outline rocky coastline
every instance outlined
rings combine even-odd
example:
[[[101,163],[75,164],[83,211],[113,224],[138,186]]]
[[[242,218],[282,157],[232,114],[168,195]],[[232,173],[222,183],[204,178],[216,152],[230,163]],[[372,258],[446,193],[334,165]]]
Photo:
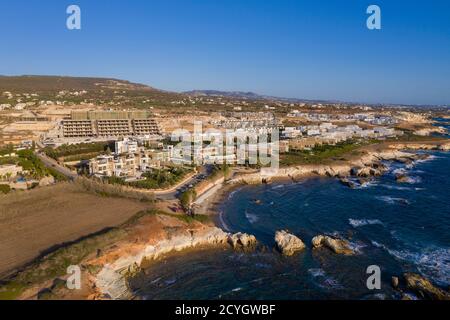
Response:
[[[105,264],[93,280],[94,286],[96,289],[96,298],[119,300],[134,298],[128,286],[128,279],[139,272],[143,264],[158,260],[165,255],[171,253],[204,246],[217,247],[229,245],[234,249],[246,249],[256,246],[256,238],[252,235],[241,233],[232,234],[225,232],[219,228],[215,227],[205,227],[195,230],[187,230],[171,238],[162,240],[154,244],[149,244],[143,246],[133,254],[119,256],[121,257],[116,260]]]
[[[426,158],[428,156],[418,154],[412,151],[427,150],[450,151],[450,143],[448,140],[443,142],[423,143],[406,143],[390,144],[380,149],[369,149],[365,150],[363,155],[352,159],[331,164],[310,164],[281,168],[277,170],[262,170],[256,173],[246,174],[239,175],[227,182],[230,184],[257,184],[268,183],[275,179],[289,179],[296,180],[304,177],[313,176],[317,176],[336,177],[344,179],[352,176],[361,177],[367,177],[380,175],[387,171],[382,161],[394,161],[408,163]]]

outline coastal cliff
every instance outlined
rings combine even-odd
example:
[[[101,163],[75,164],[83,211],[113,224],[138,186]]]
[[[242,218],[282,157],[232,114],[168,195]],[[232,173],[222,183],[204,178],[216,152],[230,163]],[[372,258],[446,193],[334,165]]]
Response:
[[[167,254],[184,250],[205,246],[224,246],[228,244],[234,249],[251,247],[256,244],[256,237],[243,233],[233,234],[227,233],[217,227],[207,226],[204,225],[179,231],[172,237],[155,242],[145,243],[136,246],[132,243],[125,244],[117,248],[117,250],[98,260],[90,261],[89,264],[98,265],[102,266],[101,271],[91,279],[92,286],[96,292],[89,297],[92,299],[127,299],[134,298],[128,286],[128,278],[138,273],[143,264],[155,261]],[[125,249],[129,254],[122,253]]]

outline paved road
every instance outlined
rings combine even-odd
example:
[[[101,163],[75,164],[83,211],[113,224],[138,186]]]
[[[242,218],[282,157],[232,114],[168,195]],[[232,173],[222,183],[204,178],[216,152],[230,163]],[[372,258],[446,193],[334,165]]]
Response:
[[[35,152],[36,156],[48,167],[50,167],[72,180],[74,180],[77,176],[77,174],[73,172],[69,169],[59,164],[58,163],[58,162],[42,153],[38,152]]]
[[[205,176],[211,173],[212,167],[213,166],[206,166],[202,166],[202,168],[200,172],[184,183],[181,186],[175,190],[167,193],[161,193],[154,196],[158,199],[165,200],[171,200],[175,199],[184,191],[191,185],[194,185],[202,180],[202,176]]]

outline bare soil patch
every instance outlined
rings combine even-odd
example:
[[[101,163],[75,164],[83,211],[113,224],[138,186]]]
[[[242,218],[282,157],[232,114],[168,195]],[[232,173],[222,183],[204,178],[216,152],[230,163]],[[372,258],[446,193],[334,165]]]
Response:
[[[152,204],[121,198],[103,197],[83,191],[74,184],[64,183],[54,186],[0,196],[0,277],[29,262],[53,248],[58,246],[121,224],[141,210],[149,209]]]

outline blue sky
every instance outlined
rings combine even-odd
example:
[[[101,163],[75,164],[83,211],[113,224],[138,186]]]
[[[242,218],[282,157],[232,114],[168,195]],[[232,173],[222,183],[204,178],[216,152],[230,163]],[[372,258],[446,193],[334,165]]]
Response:
[[[347,101],[420,104],[450,104],[450,1],[442,0],[389,1],[341,0],[306,1],[270,0],[95,0],[77,1],[0,0],[0,75],[37,74],[114,77],[147,84],[161,89],[179,91],[197,89],[241,90],[279,96],[312,99],[331,99]],[[70,31],[66,28],[66,7],[71,4],[78,4],[82,11],[82,30]],[[366,8],[371,4],[380,5],[382,17],[382,30],[371,30],[366,29]]]

